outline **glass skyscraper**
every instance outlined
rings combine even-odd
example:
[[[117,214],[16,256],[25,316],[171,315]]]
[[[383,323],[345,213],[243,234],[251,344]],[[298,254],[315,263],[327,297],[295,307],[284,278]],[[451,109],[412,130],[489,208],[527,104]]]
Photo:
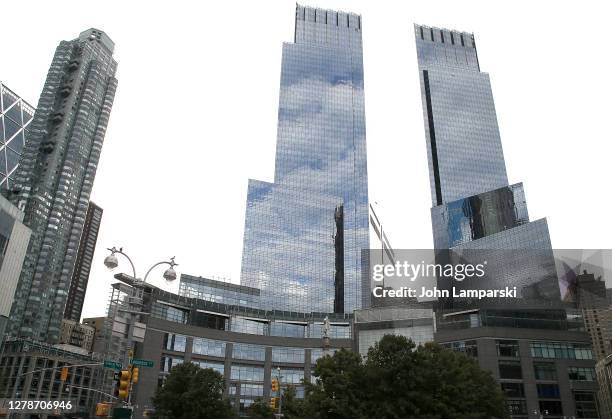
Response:
[[[415,25],[415,32],[427,145],[431,189],[433,205],[431,210],[435,249],[551,249],[547,224],[545,218],[530,223],[522,183],[509,186],[489,76],[480,70],[475,42],[473,34]]]
[[[56,343],[59,338],[60,329],[95,175],[117,84],[115,73],[117,64],[113,58],[114,43],[104,32],[94,29],[83,31],[75,40],[61,42],[55,52],[30,129],[31,134],[24,148],[15,179],[15,184],[9,192],[12,202],[25,212],[24,222],[33,232],[15,295],[9,328],[10,334]]]
[[[29,126],[33,118],[34,112],[34,108],[16,94],[0,81],[0,189],[5,190],[13,187],[14,177],[23,148],[29,135]]]
[[[369,304],[369,282],[361,255],[362,249],[368,249],[368,203],[361,17],[354,14],[304,7],[296,5],[294,42],[283,45],[277,137],[275,175],[273,183],[256,180],[249,180],[245,225],[241,278],[242,285],[261,289],[261,306],[273,309],[307,312],[349,312]]]
[[[486,261],[485,275],[474,288],[494,289],[517,286],[517,298],[499,298],[487,304],[475,299],[440,301],[437,307],[435,341],[453,350],[463,352],[477,359],[481,368],[488,370],[499,383],[506,399],[506,406],[512,418],[525,418],[531,415],[551,417],[596,417],[596,383],[584,380],[578,384],[571,374],[576,370],[593,371],[594,363],[590,340],[579,314],[563,308],[560,299],[559,282],[546,219],[529,221],[523,185],[508,183],[489,75],[480,71],[474,36],[468,33],[415,25],[415,32],[428,156],[432,202],[431,213],[436,254],[465,259],[467,254]],[[553,373],[547,375],[543,370],[547,368]]]
[[[429,165],[430,182],[433,205],[431,212],[435,249],[450,249],[464,257],[469,253],[490,259],[485,282],[481,281],[483,287],[517,286],[523,304],[529,295],[537,301],[551,303],[560,301],[560,293],[546,218],[530,222],[522,182],[509,186],[489,76],[481,71],[473,34],[415,25],[415,31]]]

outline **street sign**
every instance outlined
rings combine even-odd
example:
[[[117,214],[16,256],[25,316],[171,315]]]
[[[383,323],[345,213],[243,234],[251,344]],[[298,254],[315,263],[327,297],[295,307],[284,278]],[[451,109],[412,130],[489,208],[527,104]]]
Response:
[[[133,359],[132,361],[132,365],[136,366],[145,367],[153,367],[154,365],[154,361],[150,360],[138,359]]]
[[[119,407],[115,407],[113,410],[112,417],[114,419],[131,419],[132,417],[132,409],[128,408]]]
[[[106,368],[118,370],[121,370],[122,366],[122,364],[121,363],[109,360],[105,360],[103,365],[105,369]]]

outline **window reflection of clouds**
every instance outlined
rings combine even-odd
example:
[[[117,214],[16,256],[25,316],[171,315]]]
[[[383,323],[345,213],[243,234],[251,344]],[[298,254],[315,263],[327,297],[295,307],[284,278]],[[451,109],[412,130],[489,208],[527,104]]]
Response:
[[[275,183],[249,180],[241,279],[242,284],[261,289],[262,306],[293,311],[333,311],[334,293],[335,253],[333,236],[335,232],[334,210],[340,205],[344,206],[344,231],[345,277],[344,282],[345,312],[362,305],[360,251],[369,247],[367,217],[367,180],[360,17],[298,6],[296,24],[296,43],[284,43],[283,50],[275,174]]]
[[[454,31],[451,40],[449,31],[442,29],[446,32],[445,42],[441,38],[440,29],[415,26],[415,32],[419,70],[427,71],[429,98],[431,103],[433,126],[435,133],[436,150],[440,187],[443,202],[449,202],[465,197],[507,186],[508,182],[490,82],[488,74],[480,72],[473,35]],[[436,204],[431,144],[428,145],[428,153],[433,204]],[[432,137],[427,123],[425,127],[427,135]],[[426,92],[423,88],[424,102]],[[432,32],[435,42],[431,41]]]
[[[508,184],[505,165],[490,83],[488,75],[481,73],[450,73],[446,71],[428,71],[435,128],[436,144],[443,202],[452,201],[456,199],[499,188]]]
[[[514,251],[488,254],[487,281],[482,281],[491,289],[506,286],[517,286],[520,297],[527,298],[540,297],[553,302],[559,300],[559,291],[547,224],[545,218],[530,223],[522,184],[508,185],[505,164],[490,81],[488,74],[480,72],[474,38],[472,34],[414,25],[423,101],[433,206],[431,210],[435,249],[451,248],[460,253],[472,249],[480,249],[479,256],[492,249],[510,249]],[[447,34],[443,40],[441,33]]]
[[[460,244],[479,239],[529,222],[527,207],[522,184],[520,183],[446,203],[432,209],[433,219],[443,224],[433,230],[441,232],[435,237],[434,244],[436,248],[454,247]]]

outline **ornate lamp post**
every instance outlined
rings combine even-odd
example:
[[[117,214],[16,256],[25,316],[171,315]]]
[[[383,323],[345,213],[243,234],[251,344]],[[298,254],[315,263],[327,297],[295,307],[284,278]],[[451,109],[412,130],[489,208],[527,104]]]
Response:
[[[107,248],[112,253],[106,257],[104,261],[105,266],[111,270],[115,269],[119,264],[116,254],[119,254],[125,257],[129,262],[132,268],[133,273],[132,277],[136,282],[138,279],[134,263],[128,255],[124,253],[122,248]],[[148,276],[155,267],[162,265],[169,265],[170,267],[164,272],[163,277],[166,281],[171,282],[177,279],[177,274],[174,267],[179,265],[174,261],[175,257],[174,256],[168,261],[162,261],[152,265],[146,273],[142,281],[143,283],[147,281]]]
[[[166,261],[161,261],[154,264],[147,270],[142,280],[138,278],[135,266],[131,258],[120,248],[113,247],[108,249],[110,253],[104,260],[104,265],[112,271],[119,266],[117,255],[121,255],[127,259],[131,266],[132,270],[132,295],[128,302],[128,308],[118,308],[116,313],[111,313],[109,308],[109,316],[113,315],[113,329],[110,333],[115,333],[114,328],[114,322],[118,320],[121,321],[122,317],[117,315],[117,312],[122,312],[126,313],[129,323],[127,329],[127,345],[129,349],[127,356],[127,363],[131,366],[136,342],[143,342],[146,329],[146,324],[139,322],[141,316],[150,314],[142,311],[144,303],[144,286],[150,273],[158,266],[165,265],[169,266],[163,274],[163,278],[169,283],[177,279],[177,274],[174,267],[178,265],[173,257]],[[131,383],[127,402],[130,406],[131,396]]]

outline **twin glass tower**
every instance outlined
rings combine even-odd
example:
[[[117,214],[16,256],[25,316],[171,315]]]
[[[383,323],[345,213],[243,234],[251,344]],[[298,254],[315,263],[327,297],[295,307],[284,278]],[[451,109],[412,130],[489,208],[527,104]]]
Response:
[[[370,284],[367,260],[361,253],[369,248],[368,227],[368,206],[361,17],[353,14],[298,6],[296,10],[294,43],[283,44],[275,174],[274,183],[249,180],[241,277],[242,285],[261,289],[261,308],[303,312],[348,312],[370,306]],[[489,76],[480,71],[474,36],[470,34],[416,25],[415,32],[427,143],[432,200],[432,219],[435,249],[535,249],[541,251],[530,261],[523,251],[513,253],[517,260],[512,263],[501,263],[489,270],[509,285],[516,285],[551,300],[559,299],[549,235],[545,218],[530,223],[522,183],[509,186]],[[528,272],[509,272],[516,269],[514,262],[528,267]]]
[[[261,289],[261,308],[301,312],[350,312],[369,303],[369,282],[362,249],[369,249],[368,228],[368,202],[361,17],[354,14],[298,6],[296,8],[294,42],[283,45],[277,136],[275,175],[273,183],[250,179],[248,187],[241,279],[242,285]]]
[[[489,76],[480,70],[475,41],[473,34],[415,25],[415,33],[427,146],[432,203],[431,214],[435,249],[474,250],[498,260],[488,266],[489,280],[486,286],[517,286],[521,297],[532,297],[548,303],[559,301],[560,294],[546,218],[530,222],[522,183],[509,185]]]

